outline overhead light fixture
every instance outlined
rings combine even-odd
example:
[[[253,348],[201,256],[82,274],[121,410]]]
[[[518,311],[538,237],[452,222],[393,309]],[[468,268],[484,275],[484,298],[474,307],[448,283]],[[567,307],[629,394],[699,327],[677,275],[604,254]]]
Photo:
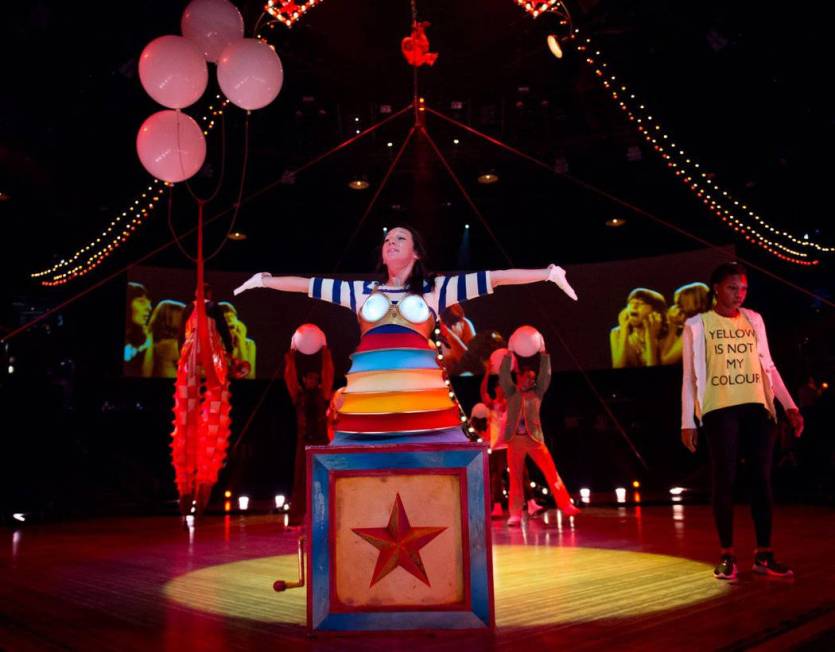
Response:
[[[367,189],[370,185],[366,179],[362,178],[355,178],[348,182],[348,187],[354,190],[363,190]]]
[[[493,172],[487,172],[478,176],[478,183],[486,185],[493,184],[499,181],[498,175]]]
[[[546,39],[549,50],[552,54],[552,55],[558,59],[563,59],[563,51],[559,43],[558,35],[552,34],[548,34]]]
[[[622,226],[626,223],[626,219],[616,217],[610,219],[605,222],[606,226],[613,228],[617,228]]]
[[[229,233],[227,237],[231,240],[236,241],[242,241],[247,239],[247,235],[242,232],[234,231]]]

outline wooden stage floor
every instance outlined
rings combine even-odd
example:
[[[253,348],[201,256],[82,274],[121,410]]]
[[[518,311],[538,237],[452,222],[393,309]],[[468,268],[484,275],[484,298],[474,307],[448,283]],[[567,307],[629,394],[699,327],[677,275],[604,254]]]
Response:
[[[709,507],[677,505],[634,507],[588,507],[574,525],[535,518],[523,529],[510,530],[496,520],[493,529],[497,630],[492,634],[439,633],[419,636],[307,637],[304,625],[304,589],[275,594],[273,580],[294,578],[297,531],[282,528],[279,516],[208,516],[190,532],[176,517],[104,519],[3,530],[0,557],[0,648],[13,652],[67,650],[96,651],[379,650],[590,650],[835,649],[835,509],[820,507],[781,507],[775,513],[775,548],[797,571],[793,581],[754,577],[750,570],[753,533],[747,507],[737,506],[737,539],[741,576],[735,585],[715,581],[711,573],[717,551]]]

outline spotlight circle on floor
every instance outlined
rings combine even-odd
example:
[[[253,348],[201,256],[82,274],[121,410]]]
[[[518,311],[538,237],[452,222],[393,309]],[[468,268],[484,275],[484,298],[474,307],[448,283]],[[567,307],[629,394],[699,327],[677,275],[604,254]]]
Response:
[[[620,550],[563,546],[493,545],[497,629],[526,627],[632,618],[671,610],[723,596],[731,587],[712,579],[712,565],[680,557]],[[306,621],[306,589],[288,591],[276,599],[272,586],[277,578],[294,577],[298,563],[297,555],[289,554],[209,566],[174,578],[164,586],[164,594],[169,600],[202,611],[229,617],[304,627]],[[535,610],[520,605],[538,604]],[[528,574],[530,581],[522,581],[522,573]]]

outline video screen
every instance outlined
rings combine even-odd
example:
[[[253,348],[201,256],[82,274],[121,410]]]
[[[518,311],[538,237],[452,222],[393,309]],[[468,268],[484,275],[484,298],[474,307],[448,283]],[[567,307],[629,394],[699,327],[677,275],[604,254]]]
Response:
[[[441,348],[449,375],[482,375],[494,350],[507,346],[508,337],[521,325],[531,325],[543,335],[546,348],[552,355],[553,370],[630,368],[677,364],[681,359],[681,333],[685,319],[707,309],[708,291],[706,281],[714,267],[735,257],[732,246],[654,257],[566,267],[568,279],[580,298],[576,303],[551,284],[539,283],[527,286],[501,286],[494,293],[448,308],[441,317]],[[245,281],[250,273],[210,272],[205,276],[212,295],[210,311],[230,356],[248,363],[248,378],[271,378],[283,370],[283,358],[294,332],[303,323],[315,323],[325,334],[338,376],[348,372],[350,357],[360,338],[356,317],[344,308],[298,295],[257,289],[233,298],[233,289]],[[133,268],[126,289],[123,370],[128,377],[175,377],[188,315],[193,311],[195,284],[193,271],[147,267]],[[306,363],[315,368],[316,356],[300,356],[300,372]],[[337,275],[344,279],[370,279],[370,275]]]

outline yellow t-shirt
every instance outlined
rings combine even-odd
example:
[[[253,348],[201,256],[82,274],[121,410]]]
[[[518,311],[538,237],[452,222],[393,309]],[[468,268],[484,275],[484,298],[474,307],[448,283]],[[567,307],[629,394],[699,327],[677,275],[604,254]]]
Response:
[[[707,372],[702,410],[702,415],[717,409],[750,403],[760,403],[767,406],[764,378],[759,357],[754,329],[741,312],[734,318],[724,317],[711,310],[700,315],[704,324],[705,338],[706,368]]]

